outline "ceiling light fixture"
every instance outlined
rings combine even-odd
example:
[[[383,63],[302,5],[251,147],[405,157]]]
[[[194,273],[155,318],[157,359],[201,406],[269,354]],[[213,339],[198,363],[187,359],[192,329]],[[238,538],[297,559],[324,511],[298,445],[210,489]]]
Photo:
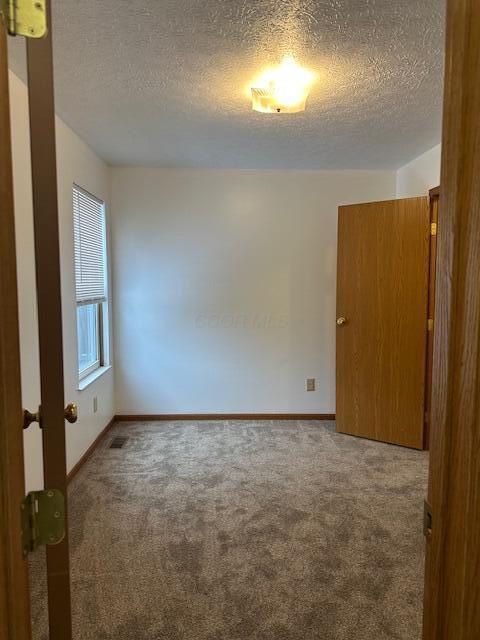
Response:
[[[286,56],[278,67],[265,69],[254,82],[251,88],[252,104],[252,109],[264,113],[294,113],[304,111],[311,86],[315,77],[313,73],[299,66],[292,57]]]

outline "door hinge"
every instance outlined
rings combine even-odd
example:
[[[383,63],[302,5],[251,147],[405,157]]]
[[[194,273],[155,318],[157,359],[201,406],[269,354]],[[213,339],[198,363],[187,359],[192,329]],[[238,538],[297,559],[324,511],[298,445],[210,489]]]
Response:
[[[429,331],[433,331],[434,325],[434,320],[432,319],[427,319],[427,330]]]
[[[436,222],[432,222],[430,226],[430,232],[431,236],[436,236],[437,234],[437,224]]]
[[[424,502],[424,508],[423,531],[424,535],[428,540],[431,536],[432,532],[432,507],[426,499]]]
[[[65,498],[61,491],[54,489],[47,489],[39,491],[32,491],[26,496],[21,505],[22,537],[22,547],[24,556],[41,546],[59,544],[65,536]]]
[[[30,38],[40,38],[45,36],[47,32],[46,0],[0,0],[0,9],[4,23],[10,35],[18,35]]]

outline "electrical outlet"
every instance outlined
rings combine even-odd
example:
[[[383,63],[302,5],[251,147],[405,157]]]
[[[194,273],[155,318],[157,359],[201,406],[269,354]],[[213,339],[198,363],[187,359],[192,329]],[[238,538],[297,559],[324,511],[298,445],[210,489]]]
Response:
[[[96,413],[98,409],[98,399],[99,398],[95,397],[93,399],[93,412]]]
[[[315,378],[307,378],[306,381],[306,390],[309,391],[315,391]]]

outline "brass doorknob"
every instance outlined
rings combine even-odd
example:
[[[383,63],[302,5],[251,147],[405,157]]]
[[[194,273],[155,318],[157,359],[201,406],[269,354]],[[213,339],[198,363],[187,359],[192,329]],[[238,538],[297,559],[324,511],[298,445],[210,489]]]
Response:
[[[75,403],[71,403],[66,406],[65,411],[65,419],[70,423],[74,423],[77,421],[78,417],[78,411],[77,406]]]
[[[39,406],[38,411],[34,413],[24,408],[23,415],[23,429],[27,429],[33,422],[37,422],[41,428],[41,411]]]
[[[339,326],[344,326],[342,325],[346,324],[347,320],[346,318],[341,316],[337,319],[336,324]]]

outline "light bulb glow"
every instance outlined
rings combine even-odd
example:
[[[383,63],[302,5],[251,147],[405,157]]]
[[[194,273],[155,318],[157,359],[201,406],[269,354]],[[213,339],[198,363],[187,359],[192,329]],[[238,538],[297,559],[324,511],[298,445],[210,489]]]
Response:
[[[284,58],[279,66],[265,69],[253,82],[251,90],[254,110],[270,113],[275,112],[286,112],[291,113],[304,110],[306,101],[315,76],[312,72],[299,66],[291,56]]]

